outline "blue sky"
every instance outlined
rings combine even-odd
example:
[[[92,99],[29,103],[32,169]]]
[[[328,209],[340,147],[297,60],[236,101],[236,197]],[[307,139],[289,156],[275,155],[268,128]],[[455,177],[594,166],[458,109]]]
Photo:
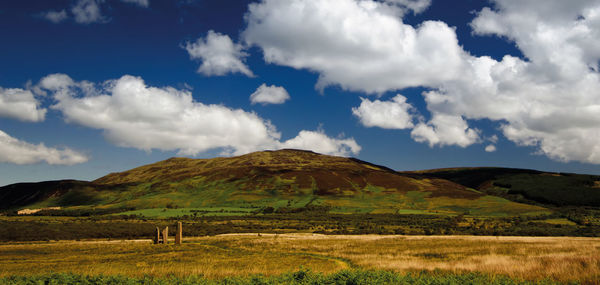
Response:
[[[496,166],[600,174],[600,82],[597,71],[600,58],[600,4],[596,1],[578,1],[565,7],[564,1],[473,1],[407,0],[357,1],[353,0],[231,1],[86,0],[42,1],[29,0],[0,2],[0,175],[0,184],[70,178],[92,180],[104,175],[176,156],[204,158],[288,147],[312,149],[322,153],[351,156],[400,170],[411,170],[463,166]]]

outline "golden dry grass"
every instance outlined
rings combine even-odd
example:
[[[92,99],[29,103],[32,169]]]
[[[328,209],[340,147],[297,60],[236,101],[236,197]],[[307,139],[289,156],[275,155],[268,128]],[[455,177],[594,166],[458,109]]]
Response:
[[[86,274],[119,274],[131,276],[151,275],[156,276],[181,276],[201,274],[210,278],[219,278],[227,276],[244,276],[254,274],[274,275],[296,270],[301,266],[317,271],[328,273],[351,267],[391,270],[401,272],[428,270],[440,270],[457,273],[474,271],[493,275],[500,274],[522,279],[539,280],[548,278],[560,281],[576,280],[591,284],[600,284],[600,238],[544,237],[484,237],[462,236],[328,236],[304,234],[276,235],[237,234],[189,239],[181,246],[169,245],[153,245],[146,241],[17,243],[0,245],[0,276],[40,274],[50,272],[70,272]]]

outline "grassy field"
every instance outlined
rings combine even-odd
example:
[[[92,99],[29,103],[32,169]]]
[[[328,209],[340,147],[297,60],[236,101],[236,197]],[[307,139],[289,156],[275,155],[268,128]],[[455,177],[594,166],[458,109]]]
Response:
[[[328,236],[308,234],[232,234],[216,236],[186,239],[183,245],[152,245],[149,240],[119,241],[64,241],[60,242],[8,243],[0,245],[0,277],[46,275],[52,273],[70,273],[88,275],[118,275],[140,278],[151,276],[156,278],[200,276],[210,279],[220,279],[228,277],[246,277],[259,274],[267,276],[274,276],[303,269],[314,272],[331,274],[344,270],[385,270],[402,274],[426,271],[444,275],[477,273],[492,279],[496,276],[507,276],[516,280],[538,281],[547,279],[560,282],[577,281],[587,284],[600,284],[600,238],[545,237],[486,237],[464,236],[389,236],[373,235],[351,236]]]

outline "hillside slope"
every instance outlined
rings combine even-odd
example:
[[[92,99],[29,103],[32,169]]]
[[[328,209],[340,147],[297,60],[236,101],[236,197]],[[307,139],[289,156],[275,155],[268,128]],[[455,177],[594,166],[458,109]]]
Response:
[[[48,181],[36,183],[18,183],[6,186],[0,188],[0,209],[4,209],[21,207],[37,203],[42,203],[49,199],[63,197],[55,203],[61,206],[68,203],[69,197],[74,195],[67,195],[68,193],[72,193],[89,191],[90,182],[74,180],[59,180],[57,181]],[[85,203],[80,197],[79,199],[75,199],[77,204]]]
[[[416,173],[442,179],[446,179],[470,188],[476,189],[484,193],[502,197],[515,201],[531,203],[549,204],[559,206],[587,206],[600,207],[600,176],[566,173],[551,173],[525,169],[495,168],[460,168],[431,170],[406,173]]]
[[[118,173],[112,173],[71,191],[67,191],[29,205],[27,207],[58,206],[136,209],[185,207],[190,208],[215,207],[260,208],[269,207],[301,208],[309,206],[322,206],[335,213],[425,213],[499,216],[548,213],[546,208],[512,202],[505,199],[487,195],[446,179],[412,173],[399,173],[387,168],[355,159],[324,155],[307,151],[287,150],[257,152],[235,157],[207,159],[174,158]],[[65,204],[64,195],[82,198],[86,203],[70,200]],[[0,192],[11,191],[3,187]]]

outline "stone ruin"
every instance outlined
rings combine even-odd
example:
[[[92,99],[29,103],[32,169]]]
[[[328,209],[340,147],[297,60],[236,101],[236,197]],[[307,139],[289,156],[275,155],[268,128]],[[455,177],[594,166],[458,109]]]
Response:
[[[175,244],[181,244],[182,242],[182,223],[180,222],[178,222],[177,226],[177,230],[175,238]]]
[[[156,234],[153,238],[154,244],[167,244],[168,242],[168,226],[166,226],[162,231],[162,233],[159,228],[160,227],[156,227]],[[177,230],[175,238],[175,244],[179,244],[179,246],[182,242],[183,237],[182,230],[182,223],[178,221],[177,226]]]

